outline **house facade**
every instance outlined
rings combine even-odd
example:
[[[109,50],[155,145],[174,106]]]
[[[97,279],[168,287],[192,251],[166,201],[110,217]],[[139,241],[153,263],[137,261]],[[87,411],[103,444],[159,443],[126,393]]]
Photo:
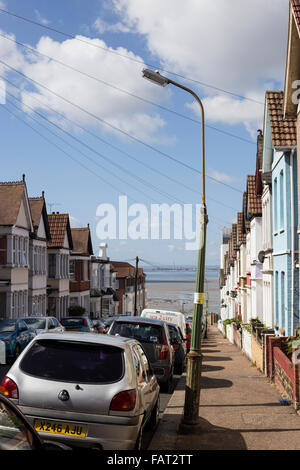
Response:
[[[28,315],[28,304],[29,290],[28,286],[29,272],[29,245],[30,235],[33,231],[33,227],[26,184],[24,174],[22,180],[15,182],[6,182],[0,183],[0,318],[16,318]]]
[[[118,310],[118,314],[123,315],[134,315],[135,296],[136,268],[128,263],[122,262],[112,261],[112,266],[116,273],[116,289],[117,295],[120,300]],[[145,282],[146,276],[142,268],[138,268],[137,279],[137,300],[136,304],[137,308],[137,315],[140,315],[142,311],[146,306],[146,291]]]
[[[80,306],[85,309],[85,311],[89,316],[90,312],[90,291],[91,269],[91,265],[90,258],[93,254],[93,250],[89,226],[85,228],[72,228],[71,233],[73,245],[73,249],[70,253],[69,267],[70,281],[70,299],[69,306]]]
[[[46,315],[47,307],[47,244],[51,239],[45,200],[44,197],[44,192],[41,197],[29,198],[29,203],[32,217],[33,231],[30,235],[29,244],[29,276],[28,287],[29,291],[28,300],[28,315]]]
[[[300,86],[300,0],[291,0],[289,12],[289,27],[285,77],[285,83],[283,97],[283,116],[288,132],[287,133],[289,149],[293,148],[297,155],[297,191],[299,195],[300,171],[300,96],[299,90]],[[296,267],[296,271],[295,275],[298,281],[298,287],[300,282],[299,261],[300,225],[300,205],[297,198],[296,220],[297,226],[297,243],[291,265]],[[292,324],[293,328],[297,327],[300,319],[300,308],[299,301],[296,305]],[[295,163],[293,158],[291,163]],[[293,299],[291,304],[294,305]]]
[[[117,287],[116,272],[113,268],[110,260],[107,254],[107,243],[101,243],[99,247],[99,252],[98,256],[91,256],[91,296],[90,300],[91,308],[90,306],[91,315],[95,318],[118,314],[119,308],[119,298],[116,291]]]
[[[73,244],[69,218],[68,214],[53,213],[48,215],[51,240],[47,244],[48,281],[47,282],[47,299],[48,301],[47,314],[60,319],[68,315],[69,300],[70,296],[69,283],[69,263],[70,253],[73,249]]]

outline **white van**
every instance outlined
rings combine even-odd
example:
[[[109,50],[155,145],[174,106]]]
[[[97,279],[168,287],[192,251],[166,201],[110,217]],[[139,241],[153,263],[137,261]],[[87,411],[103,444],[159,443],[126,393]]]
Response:
[[[186,323],[185,316],[184,314],[180,312],[163,310],[149,309],[144,309],[141,314],[141,317],[151,318],[164,321],[170,323],[172,323],[179,327],[181,331],[184,338],[186,338]]]

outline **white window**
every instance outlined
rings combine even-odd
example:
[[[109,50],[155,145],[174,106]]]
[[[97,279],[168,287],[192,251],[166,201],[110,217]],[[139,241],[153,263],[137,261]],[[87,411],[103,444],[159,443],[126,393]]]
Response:
[[[69,277],[71,281],[75,281],[76,277],[75,279],[75,260],[70,260],[69,265]]]
[[[83,263],[83,279],[84,281],[88,281],[88,261],[85,260]]]

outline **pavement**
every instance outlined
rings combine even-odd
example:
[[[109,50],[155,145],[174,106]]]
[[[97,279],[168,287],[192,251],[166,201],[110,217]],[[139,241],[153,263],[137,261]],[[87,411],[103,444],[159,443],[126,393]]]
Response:
[[[210,327],[208,337],[203,343],[203,359],[199,415],[199,425],[193,427],[190,433],[184,434],[179,429],[183,414],[185,394],[185,374],[182,375],[162,417],[148,448],[150,450],[298,450],[300,446],[300,417],[291,406],[283,406],[278,402],[282,395],[275,385],[257,369],[239,349],[224,338],[216,327]]]

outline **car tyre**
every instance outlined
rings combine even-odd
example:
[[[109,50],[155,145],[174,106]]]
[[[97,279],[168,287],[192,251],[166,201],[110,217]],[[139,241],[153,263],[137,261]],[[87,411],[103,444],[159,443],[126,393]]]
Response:
[[[153,409],[151,415],[147,424],[147,429],[154,431],[158,424],[159,419],[160,407],[160,401],[159,396],[156,403],[156,404]]]
[[[137,438],[134,450],[138,450],[138,451],[142,450],[143,431],[143,424],[142,424]]]
[[[167,382],[161,384],[161,388],[162,392],[166,393],[170,393],[172,388],[173,380],[173,370],[170,374],[168,379]]]

